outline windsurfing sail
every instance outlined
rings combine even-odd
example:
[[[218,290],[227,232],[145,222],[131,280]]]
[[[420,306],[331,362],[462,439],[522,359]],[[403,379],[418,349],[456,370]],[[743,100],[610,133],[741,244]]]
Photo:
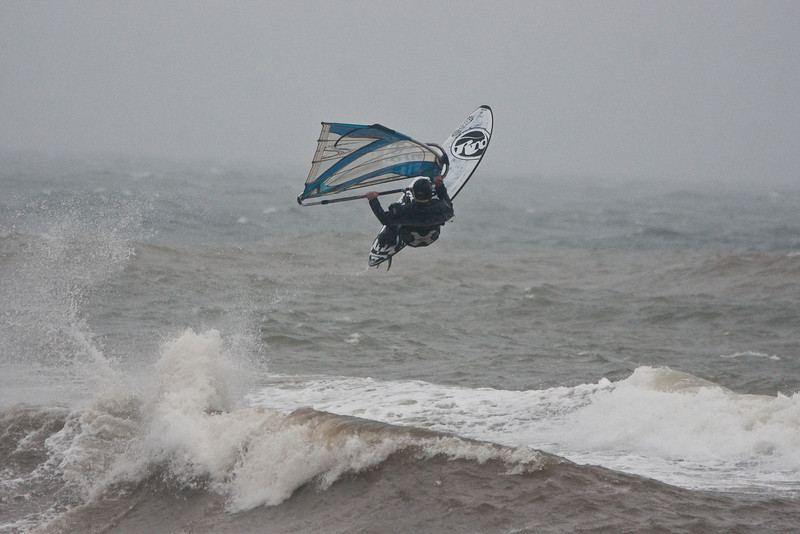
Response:
[[[303,192],[296,198],[301,205],[303,200],[328,195],[333,195],[345,191],[420,176],[436,177],[442,170],[441,158],[433,148],[379,124],[365,125],[322,122],[322,129],[310,171]]]

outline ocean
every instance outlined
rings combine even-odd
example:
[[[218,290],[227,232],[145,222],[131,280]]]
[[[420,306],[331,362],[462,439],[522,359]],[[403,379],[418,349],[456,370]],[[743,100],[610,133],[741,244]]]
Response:
[[[187,163],[114,157],[51,157],[29,153],[0,154],[0,532],[416,532],[798,532],[800,520],[800,186],[759,179],[747,184],[605,177],[494,176],[486,164],[455,200],[456,216],[433,247],[403,250],[389,269],[367,269],[369,246],[380,227],[365,201],[307,208],[295,204],[304,176],[242,164]]]

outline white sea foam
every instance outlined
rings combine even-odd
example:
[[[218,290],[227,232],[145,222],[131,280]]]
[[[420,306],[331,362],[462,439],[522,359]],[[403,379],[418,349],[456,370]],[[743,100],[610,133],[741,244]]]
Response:
[[[160,358],[155,367],[153,390],[142,399],[125,392],[96,399],[92,405],[70,415],[64,428],[46,440],[51,454],[50,468],[89,499],[96,498],[117,483],[138,483],[153,475],[181,486],[205,488],[225,496],[230,510],[237,511],[259,506],[280,504],[301,486],[312,482],[325,489],[344,473],[357,472],[380,463],[397,451],[412,447],[422,459],[438,455],[484,462],[492,458],[507,463],[511,475],[540,467],[542,459],[538,453],[529,449],[516,450],[444,436],[423,435],[313,411],[285,413],[257,406],[238,406],[230,394],[243,370],[216,329],[198,333],[188,330],[163,345]]]
[[[781,357],[777,355],[772,355],[755,351],[743,351],[730,354],[722,355],[719,357],[726,359],[751,358],[764,359],[768,359],[774,361],[780,361]]]
[[[640,367],[628,378],[614,383],[604,379],[594,384],[529,391],[512,391],[462,388],[407,381],[386,382],[357,378],[327,378],[277,384],[250,398],[254,404],[284,411],[303,406],[403,425],[412,425],[510,445],[537,447],[581,463],[598,464],[693,488],[798,490],[796,482],[800,469],[800,395],[786,396],[741,395],[699,378],[665,368]]]
[[[349,335],[345,340],[345,342],[352,345],[356,345],[360,343],[362,336],[361,334],[356,332]]]
[[[345,473],[361,471],[379,464],[395,452],[411,448],[423,459],[439,454],[482,462],[492,459],[506,462],[511,475],[542,466],[536,447],[582,462],[597,464],[657,478],[688,487],[716,489],[753,488],[793,489],[800,471],[800,397],[740,395],[692,375],[665,369],[641,367],[625,380],[528,391],[459,388],[416,381],[379,381],[366,378],[330,378],[270,377],[274,384],[249,397],[249,405],[239,405],[233,391],[248,371],[218,331],[186,331],[163,344],[160,357],[151,372],[152,389],[140,397],[124,390],[99,395],[89,407],[73,412],[63,429],[46,441],[52,457],[47,466],[91,500],[117,483],[137,483],[154,476],[180,486],[203,487],[226,497],[228,510],[237,511],[283,502],[305,483],[326,488]],[[451,437],[407,432],[301,408],[305,406],[362,418],[442,431],[512,446],[508,448]]]
[[[594,457],[605,458],[615,467],[620,466],[667,481],[690,487],[725,488],[746,484],[751,490],[759,486],[797,490],[796,484],[785,484],[800,473],[800,397],[743,395],[685,374],[666,369],[638,368],[631,377],[616,384],[614,388],[597,394],[589,405],[569,415],[559,430],[559,440],[566,453],[573,452],[590,459]]]

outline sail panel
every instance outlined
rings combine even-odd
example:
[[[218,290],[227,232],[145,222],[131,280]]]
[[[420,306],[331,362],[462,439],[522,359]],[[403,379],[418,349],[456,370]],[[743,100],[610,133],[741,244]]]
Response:
[[[429,147],[405,135],[378,124],[366,125],[339,123],[323,123],[322,129],[310,171],[299,200],[334,194],[351,189],[370,186],[416,176],[435,176],[442,170],[436,153]]]

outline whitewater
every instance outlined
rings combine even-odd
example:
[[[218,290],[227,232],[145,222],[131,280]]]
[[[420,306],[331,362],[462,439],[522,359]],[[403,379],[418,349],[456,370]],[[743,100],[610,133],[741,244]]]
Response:
[[[800,191],[791,187],[723,187],[550,177],[492,177],[517,192],[510,198],[491,184],[470,184],[436,247],[400,253],[391,272],[366,269],[366,256],[377,225],[365,203],[341,208],[301,208],[293,204],[292,178],[250,167],[4,154],[0,160],[0,299],[0,532],[243,532],[551,532],[576,531],[792,532],[800,520],[800,339],[800,217],[796,209]]]

